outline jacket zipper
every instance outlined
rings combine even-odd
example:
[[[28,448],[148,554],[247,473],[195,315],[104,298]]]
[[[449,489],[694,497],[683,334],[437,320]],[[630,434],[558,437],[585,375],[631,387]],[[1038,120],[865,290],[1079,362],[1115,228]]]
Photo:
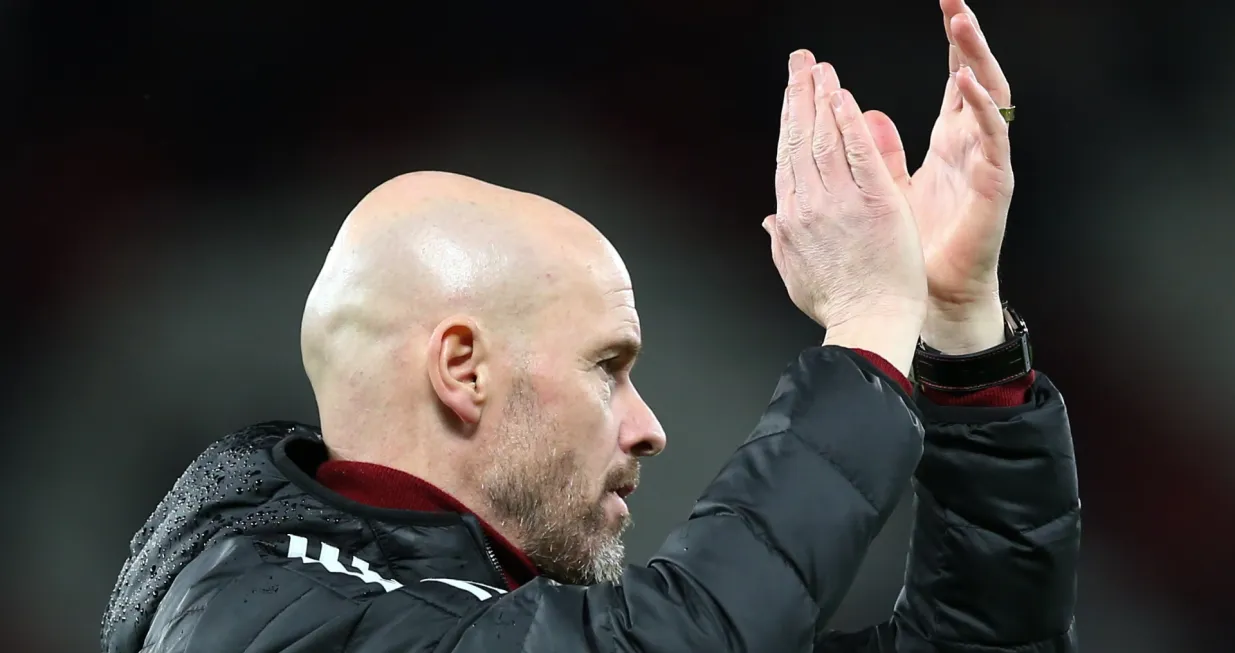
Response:
[[[488,536],[486,535],[476,519],[471,515],[465,515],[464,520],[472,530],[479,540],[485,553],[491,569],[495,574],[498,581],[494,586],[510,589],[507,580],[489,540]]]
[[[503,586],[506,584],[505,575],[502,571],[500,565],[488,539],[483,533],[482,536],[482,540],[484,544],[484,549],[491,567],[502,581]]]

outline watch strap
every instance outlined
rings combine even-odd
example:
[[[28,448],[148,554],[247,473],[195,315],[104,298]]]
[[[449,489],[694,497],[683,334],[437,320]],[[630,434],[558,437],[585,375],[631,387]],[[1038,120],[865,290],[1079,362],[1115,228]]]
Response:
[[[947,355],[919,341],[913,364],[914,378],[919,385],[929,389],[955,393],[973,392],[1005,384],[1028,375],[1032,370],[1032,349],[1029,341],[1028,328],[1018,314],[1005,304],[1004,309],[1006,342],[983,351],[961,355]]]

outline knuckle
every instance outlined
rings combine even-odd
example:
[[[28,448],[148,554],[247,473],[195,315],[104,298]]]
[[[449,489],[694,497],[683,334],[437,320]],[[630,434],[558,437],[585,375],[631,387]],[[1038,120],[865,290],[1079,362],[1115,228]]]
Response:
[[[797,192],[796,222],[803,226],[809,226],[817,221],[820,216],[817,205],[806,191],[799,189]]]
[[[887,194],[877,190],[863,188],[859,190],[860,201],[866,212],[871,215],[882,215],[890,213],[894,210],[895,206],[893,200]]]
[[[801,148],[805,140],[805,136],[802,130],[796,124],[789,127],[786,141],[790,154],[796,154]]]
[[[855,143],[851,144],[846,144],[846,158],[852,168],[864,168],[870,165],[873,158],[871,150],[863,143]]]
[[[789,218],[788,211],[779,211],[775,216],[771,222],[772,230],[774,234],[783,234],[787,222]]]
[[[846,194],[847,201],[845,202],[846,214],[858,218],[868,219],[883,216],[896,212],[898,208],[897,200],[888,189],[883,188],[881,184],[876,183],[871,185],[854,184],[853,188]]]
[[[816,135],[812,142],[812,152],[815,158],[821,163],[825,159],[830,157],[837,149],[837,144],[834,136],[826,133]]]
[[[794,195],[795,203],[797,208],[796,212],[799,218],[813,211],[813,206],[807,191],[803,186],[799,185],[794,188]]]

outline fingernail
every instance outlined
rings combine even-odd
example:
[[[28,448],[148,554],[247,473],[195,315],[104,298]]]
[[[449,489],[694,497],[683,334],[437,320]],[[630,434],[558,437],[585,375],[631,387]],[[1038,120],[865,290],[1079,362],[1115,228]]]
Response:
[[[822,64],[818,64],[812,67],[812,74],[816,88],[821,88],[824,83],[824,70]]]
[[[845,101],[844,95],[845,91],[843,89],[837,91],[832,94],[831,99],[831,106],[835,109],[840,109],[843,105]]]
[[[803,68],[806,62],[806,57],[803,51],[799,50],[792,53],[790,57],[790,70],[791,74]]]

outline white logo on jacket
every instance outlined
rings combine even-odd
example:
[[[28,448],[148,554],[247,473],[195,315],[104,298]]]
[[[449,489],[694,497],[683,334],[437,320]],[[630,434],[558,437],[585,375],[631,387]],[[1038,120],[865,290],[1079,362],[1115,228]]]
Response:
[[[368,562],[356,556],[352,556],[351,565],[355,570],[349,569],[341,563],[339,549],[323,542],[320,544],[321,552],[318,558],[311,558],[308,553],[308,539],[301,536],[289,535],[290,540],[288,558],[299,560],[307,564],[320,564],[329,572],[355,577],[367,583],[379,584],[388,593],[404,586],[398,581],[387,579],[372,571]],[[508,592],[501,589],[481,583],[449,578],[426,578],[419,582],[433,582],[447,585],[464,591],[483,601]]]
[[[367,583],[374,583],[380,585],[387,592],[403,587],[403,584],[397,581],[384,578],[371,570],[368,562],[358,557],[353,557],[351,563],[355,570],[346,568],[340,561],[340,550],[326,543],[321,543],[321,552],[319,558],[315,559],[308,556],[308,539],[295,535],[289,535],[290,541],[288,558],[300,560],[307,564],[320,564],[329,572],[355,577]]]
[[[507,591],[488,585],[472,581],[468,581],[446,578],[426,578],[419,582],[435,582],[451,586],[470,593],[478,599],[484,601],[494,597],[494,596],[507,593]]]

